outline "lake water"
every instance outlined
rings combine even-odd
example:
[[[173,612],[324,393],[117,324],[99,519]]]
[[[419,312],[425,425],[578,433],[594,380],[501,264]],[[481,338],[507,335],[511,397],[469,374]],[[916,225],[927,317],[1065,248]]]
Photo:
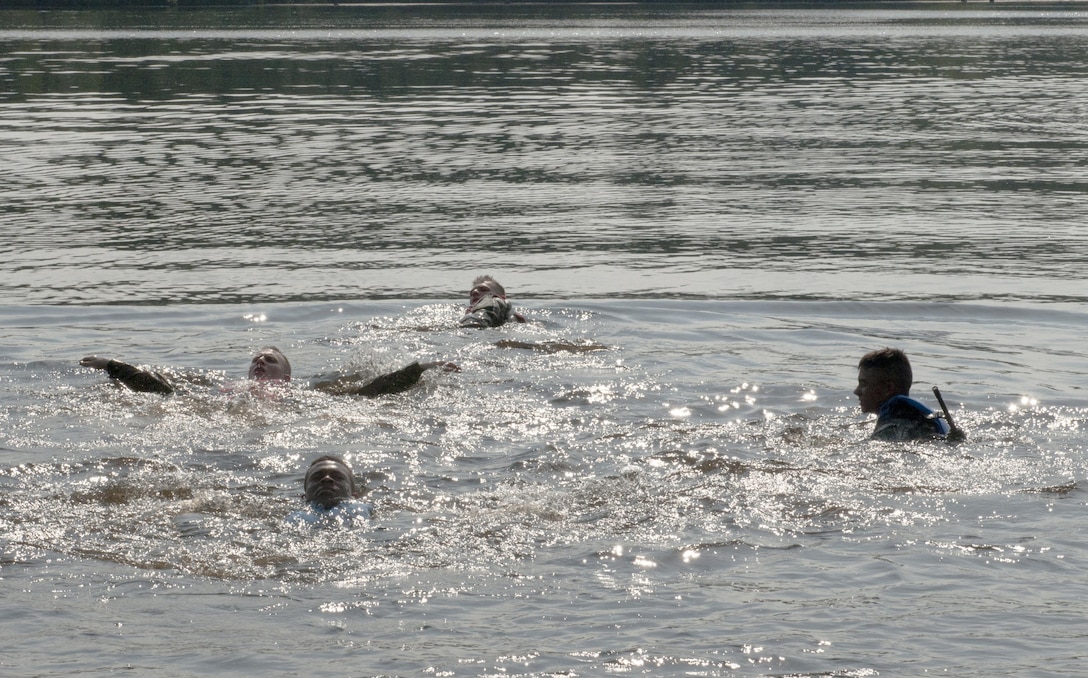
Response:
[[[731,10],[666,6],[336,7],[145,12],[0,12],[0,633],[3,676],[102,675],[700,675],[704,676],[1081,675],[1088,620],[1088,396],[1087,301],[1088,13],[1080,5],[926,5],[873,8]],[[152,366],[204,371],[218,383],[242,379],[251,352],[270,343],[285,349],[299,378],[341,369],[377,372],[418,360],[453,359],[461,373],[427,373],[417,389],[375,401],[332,397],[297,385],[276,397],[209,386],[167,398],[119,390],[77,361],[92,352]],[[970,438],[961,445],[876,443],[852,393],[860,354],[890,344],[907,350],[914,364],[916,397],[933,405],[936,384]],[[366,528],[309,530],[287,526],[308,460],[327,452],[347,456],[366,485],[377,516]],[[500,279],[531,322],[478,332],[455,328],[473,276],[487,271]]]

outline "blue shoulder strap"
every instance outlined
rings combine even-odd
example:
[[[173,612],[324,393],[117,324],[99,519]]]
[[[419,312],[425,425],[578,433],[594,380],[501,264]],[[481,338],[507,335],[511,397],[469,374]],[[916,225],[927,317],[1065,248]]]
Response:
[[[909,408],[918,412],[921,418],[929,419],[938,433],[942,435],[947,435],[949,431],[947,423],[942,418],[938,418],[932,410],[920,402],[907,396],[899,395],[892,397],[881,406],[882,411],[891,411],[904,408]]]

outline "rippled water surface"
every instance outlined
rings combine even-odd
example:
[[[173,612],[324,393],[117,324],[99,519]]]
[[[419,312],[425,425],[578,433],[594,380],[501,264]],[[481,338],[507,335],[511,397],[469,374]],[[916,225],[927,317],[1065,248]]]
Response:
[[[1081,675],[1088,624],[1085,531],[1088,405],[1085,196],[1088,16],[1076,6],[931,5],[910,9],[736,10],[586,6],[473,9],[344,7],[142,13],[0,11],[0,575],[0,675],[350,675]],[[915,396],[931,404],[937,384],[969,438],[961,445],[876,443],[852,393],[859,355],[882,345],[902,346],[914,360]],[[373,524],[357,529],[296,529],[283,520],[299,504],[305,464],[326,452],[348,457],[377,509]],[[306,378],[342,369],[374,373],[437,357],[457,362],[460,373],[428,373],[413,391],[372,401],[307,390]],[[125,392],[77,363],[90,353],[205,375],[208,383],[169,397]],[[494,272],[531,322],[481,332],[455,327],[471,278]],[[252,390],[242,380],[251,352],[272,343],[289,354],[297,377],[290,389]]]
[[[593,7],[556,10],[278,9],[249,13],[80,14],[6,12],[0,75],[6,90],[0,110],[0,157],[5,169],[3,231],[12,254],[1,279],[5,298],[18,303],[152,303],[237,301],[258,296],[289,300],[391,297],[442,298],[464,286],[465,271],[483,266],[516,275],[523,294],[538,296],[854,297],[1076,300],[1088,248],[1083,230],[1087,35],[1083,12],[1012,8],[824,11],[684,11]]]

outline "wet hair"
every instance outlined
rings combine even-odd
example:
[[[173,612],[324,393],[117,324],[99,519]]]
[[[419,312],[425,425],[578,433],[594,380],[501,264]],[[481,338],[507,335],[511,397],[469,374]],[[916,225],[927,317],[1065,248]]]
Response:
[[[862,357],[858,365],[859,369],[873,369],[883,371],[894,385],[897,393],[908,396],[913,381],[912,368],[906,355],[902,350],[893,348],[884,348],[869,352]]]
[[[487,283],[496,294],[505,297],[506,293],[504,287],[489,274],[485,274],[477,277],[473,280],[472,287],[482,284]]]
[[[351,489],[354,494],[357,490],[357,485],[354,473],[351,467],[342,457],[335,455],[323,455],[313,460],[307,469],[304,479],[304,489],[308,483],[311,472],[316,465],[322,462],[329,461],[341,465],[347,471],[351,481]]]
[[[258,354],[269,352],[273,353],[282,364],[284,369],[284,376],[289,379],[291,375],[291,366],[286,356],[276,346],[264,346],[258,352]]]

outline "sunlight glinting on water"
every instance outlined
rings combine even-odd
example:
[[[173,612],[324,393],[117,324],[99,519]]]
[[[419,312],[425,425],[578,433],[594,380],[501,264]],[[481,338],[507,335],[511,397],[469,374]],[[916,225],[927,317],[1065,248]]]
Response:
[[[488,8],[261,7],[258,11],[116,12],[89,31],[78,12],[4,13],[0,161],[5,169],[0,321],[0,576],[5,582],[1,672],[33,665],[35,676],[130,670],[267,675],[353,668],[380,675],[589,675],[640,672],[758,675],[1024,674],[1081,670],[1075,639],[1083,634],[1085,418],[1083,171],[1086,49],[1080,12],[991,6],[911,9],[742,10],[567,6]],[[937,384],[969,438],[958,445],[877,443],[853,393],[860,354],[890,344],[910,353],[918,399]],[[373,520],[300,527],[285,519],[303,504],[302,472],[320,454],[344,455],[374,508]],[[310,387],[329,373],[372,375],[440,359],[461,371],[428,370],[412,390],[375,399],[329,395]],[[482,331],[456,328],[474,275],[496,273],[530,321]],[[162,370],[181,385],[173,396],[129,392],[78,361],[85,355],[109,356]],[[257,387],[244,379],[251,353],[271,344],[292,356],[292,384]]]

